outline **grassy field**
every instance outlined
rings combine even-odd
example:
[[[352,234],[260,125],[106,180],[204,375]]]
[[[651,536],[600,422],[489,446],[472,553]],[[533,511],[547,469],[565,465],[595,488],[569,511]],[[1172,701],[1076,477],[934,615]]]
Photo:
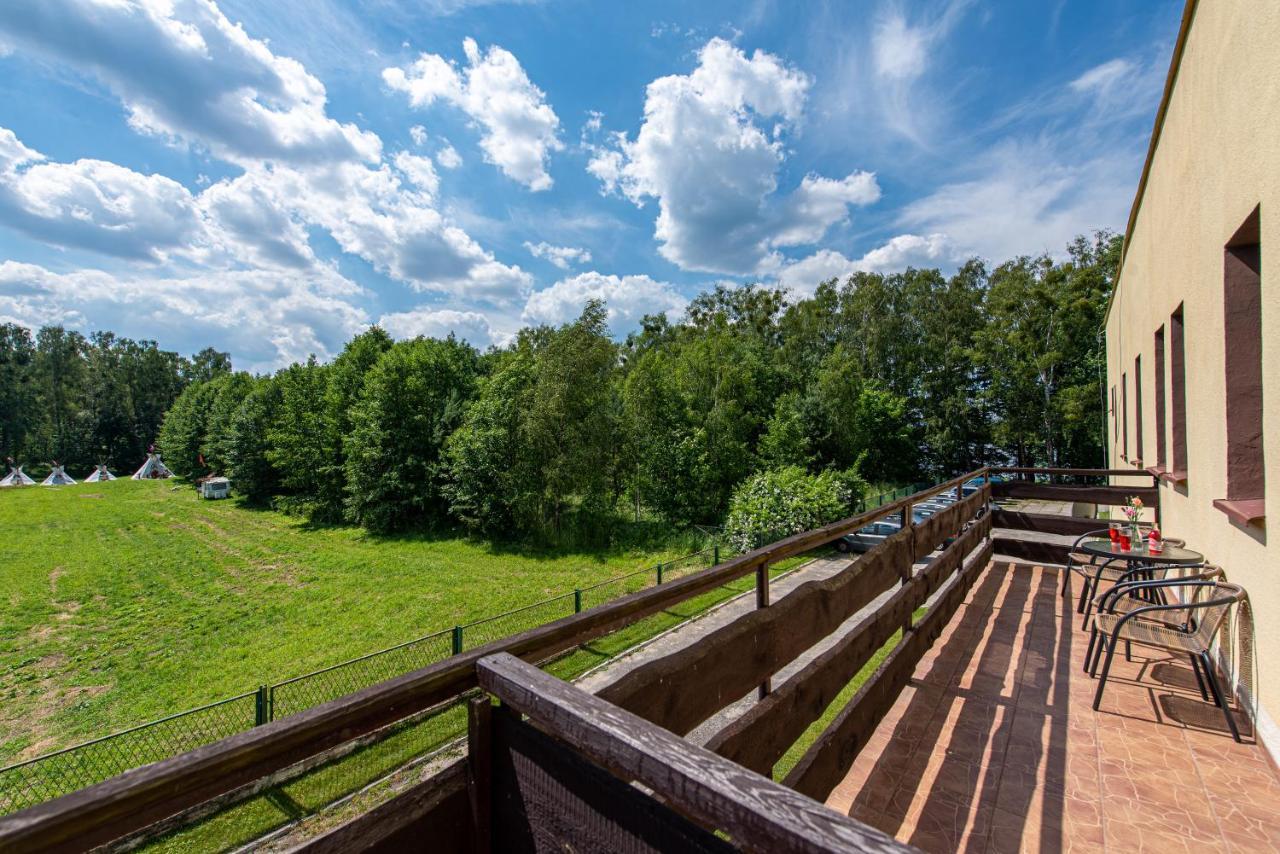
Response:
[[[530,552],[444,537],[376,538],[352,528],[315,528],[294,517],[241,507],[233,501],[200,502],[189,487],[128,480],[63,488],[30,488],[0,491],[0,530],[4,530],[0,575],[0,766],[325,666],[413,638],[553,596],[685,553],[693,543],[571,552]],[[576,671],[608,650],[581,651],[567,667]]]

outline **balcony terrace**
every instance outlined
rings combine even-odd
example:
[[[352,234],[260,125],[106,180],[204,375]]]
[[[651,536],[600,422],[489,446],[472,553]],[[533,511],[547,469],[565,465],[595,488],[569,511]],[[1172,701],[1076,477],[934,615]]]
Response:
[[[1019,479],[993,484],[986,468],[832,525],[788,538],[705,570],[464,653],[357,693],[0,819],[0,850],[82,850],[144,835],[154,825],[233,806],[238,795],[322,762],[327,754],[425,711],[465,702],[470,719],[465,754],[360,816],[304,844],[303,850],[578,851],[850,851],[1273,850],[1280,845],[1280,779],[1237,712],[1243,742],[1233,741],[1220,710],[1202,699],[1189,665],[1135,645],[1131,662],[1118,655],[1099,711],[1092,708],[1096,683],[1082,669],[1087,637],[1056,569],[1073,537],[1099,524],[1011,501],[1115,504],[1138,492],[1159,512],[1154,487],[1097,484],[1134,472],[1072,471],[1013,472]],[[755,575],[757,608],[703,628],[689,644],[668,645],[591,694],[533,666],[719,585]],[[771,597],[769,564],[808,553],[891,514],[907,525],[845,568]],[[914,505],[945,493],[948,506],[913,524]],[[798,745],[804,754],[783,773],[778,761]]]

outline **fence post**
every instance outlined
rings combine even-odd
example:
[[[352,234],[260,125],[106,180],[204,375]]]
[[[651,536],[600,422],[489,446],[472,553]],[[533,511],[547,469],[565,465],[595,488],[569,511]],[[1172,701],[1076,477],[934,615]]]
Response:
[[[719,565],[720,561],[720,550],[718,544],[713,547],[713,566]]]
[[[769,565],[765,563],[756,568],[756,604],[758,609],[770,606]],[[767,677],[758,687],[758,698],[763,699],[771,693],[771,677]]]
[[[915,558],[914,523],[913,513],[914,509],[912,502],[908,501],[903,505],[902,516],[902,529],[912,532],[912,540],[910,544],[910,552],[911,558],[902,570],[901,582],[904,587],[910,582]],[[914,622],[914,613],[908,613],[902,627],[903,637],[912,630]]]
[[[663,563],[658,563],[656,569],[656,581],[657,585],[661,585],[663,582]]]
[[[463,642],[463,627],[456,624],[452,631],[452,654],[457,655],[462,652]]]
[[[255,721],[254,726],[260,726],[270,721],[270,706],[268,700],[268,694],[269,688],[265,685],[261,685],[257,688],[255,700]]]
[[[574,593],[574,610],[575,614],[581,612],[582,608],[582,593],[581,589],[575,588]]]

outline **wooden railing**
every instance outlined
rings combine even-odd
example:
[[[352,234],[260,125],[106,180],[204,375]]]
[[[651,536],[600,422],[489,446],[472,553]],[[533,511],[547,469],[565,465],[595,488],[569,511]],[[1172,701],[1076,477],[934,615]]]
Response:
[[[1157,478],[1145,471],[1128,469],[1010,468],[992,468],[989,473],[1014,478],[991,483],[992,497],[997,500],[1032,500],[1117,507],[1123,506],[1132,497],[1140,498],[1150,510],[1156,523],[1160,518],[1160,492]],[[1072,540],[1082,535],[1105,528],[1109,523],[1092,516],[1029,512],[998,507],[994,510],[995,550],[997,554],[1043,564],[1065,565]],[[1108,482],[1123,478],[1130,485],[1119,485]],[[1034,537],[1024,536],[1022,532],[1030,532]],[[1108,483],[1085,482],[1100,480]]]
[[[910,615],[941,583],[971,578],[972,564],[950,546],[937,561],[938,570],[914,577],[911,567],[984,511],[990,493],[986,488],[918,526],[912,523],[912,506],[939,493],[952,491],[988,470],[980,469],[856,516],[764,546],[711,568],[458,655],[425,668],[173,758],[130,771],[112,779],[0,819],[0,850],[42,851],[85,850],[137,832],[157,822],[254,783],[412,715],[456,699],[478,685],[477,664],[496,653],[508,653],[530,663],[540,661],[754,572],[767,583],[768,565],[808,552],[880,519],[900,514],[905,528],[857,562],[858,572],[804,585],[771,606],[765,589],[749,633],[750,653],[740,648],[729,653],[731,634],[698,646],[711,658],[689,664],[704,674],[716,669],[716,697],[731,702],[761,684],[797,653],[797,629],[811,644],[887,588],[901,582],[892,611],[861,631],[861,639],[824,664],[821,678],[832,685],[844,673],[884,643],[877,640],[910,623]],[[418,787],[363,818],[383,819],[375,836],[356,825],[362,844],[395,837],[396,827],[429,826],[467,813],[459,807],[458,792],[465,794],[465,775],[452,768],[426,788]],[[892,701],[891,685],[900,683],[946,619],[939,615],[906,632],[914,645],[889,660],[855,702],[863,710],[855,721],[842,721],[843,732],[863,733]],[[713,689],[696,682],[698,689],[670,700],[671,711],[652,711],[660,726],[680,727],[712,709],[694,697]],[[807,780],[826,780],[836,743],[816,744],[796,771]],[[605,698],[646,718],[652,705],[641,690],[629,695],[625,686],[612,688]],[[779,699],[769,707],[812,695],[789,683],[774,692]],[[962,541],[969,546],[989,533],[989,517],[974,535]],[[735,751],[744,739],[725,736],[725,752]],[[789,615],[789,631],[780,630],[779,615]],[[788,716],[774,711],[769,722]],[[317,851],[334,842],[316,842]],[[802,791],[815,784],[796,784]]]

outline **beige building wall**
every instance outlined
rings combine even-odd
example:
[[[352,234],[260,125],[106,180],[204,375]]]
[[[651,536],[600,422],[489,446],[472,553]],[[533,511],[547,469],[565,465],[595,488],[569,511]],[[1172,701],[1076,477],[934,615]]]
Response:
[[[1280,759],[1280,732],[1273,723],[1280,717],[1280,1],[1263,0],[1192,0],[1181,41],[1184,50],[1171,88],[1166,90],[1166,109],[1129,231],[1120,277],[1107,320],[1108,404],[1112,386],[1120,403],[1121,373],[1129,374],[1129,457],[1136,449],[1133,380],[1135,356],[1142,355],[1142,421],[1145,467],[1156,464],[1155,330],[1166,327],[1165,386],[1170,384],[1168,331],[1171,312],[1184,303],[1188,464],[1186,485],[1166,483],[1160,488],[1164,529],[1225,568],[1230,579],[1248,588],[1256,631],[1256,675],[1252,680],[1259,736]],[[1261,256],[1266,522],[1246,526],[1231,521],[1212,501],[1226,497],[1226,441],[1225,352],[1223,266],[1224,245],[1259,204],[1261,213]],[[1115,468],[1136,465],[1121,459],[1122,437],[1112,435],[1110,453]],[[1166,424],[1168,448],[1172,449],[1172,411]]]

